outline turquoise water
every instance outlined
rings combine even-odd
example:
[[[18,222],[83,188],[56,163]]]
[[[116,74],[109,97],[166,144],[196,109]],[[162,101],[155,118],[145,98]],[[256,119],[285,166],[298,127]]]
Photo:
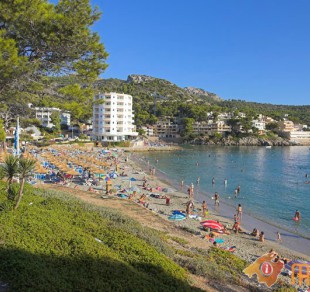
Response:
[[[187,147],[184,151],[166,152],[153,152],[137,154],[165,175],[167,179],[175,185],[179,185],[182,179],[187,186],[193,182],[195,186],[195,193],[200,193],[199,199],[208,198],[210,203],[214,192],[218,192],[222,202],[235,208],[240,202],[245,213],[273,225],[310,239],[310,185],[304,182],[310,181],[310,152],[309,147],[273,147],[269,149],[262,147],[228,147],[206,146]],[[297,209],[301,212],[302,220],[298,224],[292,220]],[[242,188],[237,198],[234,197],[234,191],[238,184]],[[198,186],[196,180],[200,176],[200,182]],[[211,184],[214,176],[216,184]],[[227,179],[227,187],[224,183],[225,178]],[[307,179],[304,174],[309,174]]]

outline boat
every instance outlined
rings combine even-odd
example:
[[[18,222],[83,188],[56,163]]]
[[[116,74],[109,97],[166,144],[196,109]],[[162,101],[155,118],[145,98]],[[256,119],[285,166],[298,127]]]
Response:
[[[271,146],[266,146],[266,149],[271,149],[273,147]]]

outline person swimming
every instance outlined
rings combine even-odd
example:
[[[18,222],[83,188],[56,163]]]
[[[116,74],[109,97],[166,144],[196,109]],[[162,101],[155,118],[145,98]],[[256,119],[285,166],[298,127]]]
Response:
[[[296,221],[300,221],[301,219],[301,215],[299,211],[297,209],[294,216],[294,220]]]

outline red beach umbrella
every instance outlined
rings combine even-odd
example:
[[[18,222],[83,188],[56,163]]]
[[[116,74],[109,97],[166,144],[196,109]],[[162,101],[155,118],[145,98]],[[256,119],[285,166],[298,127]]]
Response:
[[[224,229],[224,226],[220,223],[214,220],[205,220],[207,221],[203,221],[199,223],[205,228],[209,228],[213,229],[218,230]]]

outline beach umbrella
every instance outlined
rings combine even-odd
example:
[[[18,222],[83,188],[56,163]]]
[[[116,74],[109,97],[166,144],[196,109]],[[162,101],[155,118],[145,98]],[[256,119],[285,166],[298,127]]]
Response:
[[[130,181],[136,181],[138,180],[133,177],[132,178],[131,176]]]
[[[172,215],[179,214],[177,215],[182,215],[182,216],[186,217],[186,214],[185,214],[179,210],[173,210],[172,213]]]
[[[184,216],[180,214],[173,214],[169,216],[168,219],[168,220],[175,221],[181,221],[187,218],[185,217],[187,216]]]
[[[224,229],[223,225],[220,223],[214,220],[207,220],[199,223],[205,228],[209,228],[213,229],[218,230]]]

